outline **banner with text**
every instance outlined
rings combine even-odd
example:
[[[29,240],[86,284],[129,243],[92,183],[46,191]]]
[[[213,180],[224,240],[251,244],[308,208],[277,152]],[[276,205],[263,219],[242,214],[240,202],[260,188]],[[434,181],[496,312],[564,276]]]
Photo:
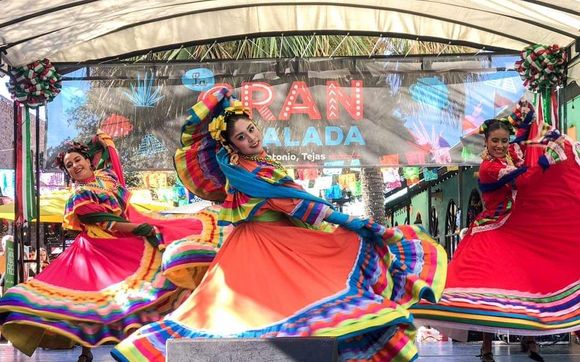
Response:
[[[48,145],[48,167],[66,139],[88,139],[99,126],[113,137],[120,151],[123,164],[127,169],[172,169],[172,155],[179,144],[180,128],[187,116],[187,110],[207,93],[226,86],[249,108],[263,133],[263,143],[274,157],[289,167],[341,167],[419,165],[425,166],[478,164],[483,141],[477,130],[483,121],[509,111],[524,92],[519,76],[512,68],[517,56],[471,56],[466,57],[438,57],[415,59],[337,59],[303,60],[286,59],[216,62],[198,64],[114,65],[97,65],[66,74],[62,92],[49,106]]]

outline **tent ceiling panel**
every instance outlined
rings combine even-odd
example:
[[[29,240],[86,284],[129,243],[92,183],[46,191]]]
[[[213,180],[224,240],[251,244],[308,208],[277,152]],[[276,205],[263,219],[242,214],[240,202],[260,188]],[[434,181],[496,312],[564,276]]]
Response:
[[[520,50],[527,45],[535,43],[570,45],[580,36],[580,0],[545,1],[495,0],[431,1],[427,0],[289,1],[231,0],[226,3],[215,0],[204,1],[134,0],[71,1],[55,0],[38,2],[9,0],[3,2],[4,11],[0,15],[0,45],[6,52],[5,57],[10,65],[23,65],[45,56],[56,62],[78,62],[103,59],[154,49],[248,36],[307,33],[343,32],[438,39],[442,41],[496,49]]]

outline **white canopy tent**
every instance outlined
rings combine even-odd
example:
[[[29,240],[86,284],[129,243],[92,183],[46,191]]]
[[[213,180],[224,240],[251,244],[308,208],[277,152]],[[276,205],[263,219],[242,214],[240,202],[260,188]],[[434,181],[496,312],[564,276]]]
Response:
[[[565,47],[573,45],[580,35],[580,0],[553,0],[531,1],[509,0],[402,0],[312,1],[222,0],[186,1],[154,0],[83,0],[45,0],[37,1],[7,0],[2,2],[0,17],[0,47],[5,53],[4,60],[11,66],[23,65],[44,57],[54,62],[79,62],[114,58],[149,50],[176,47],[185,44],[206,43],[215,40],[261,35],[338,32],[415,38],[462,44],[485,49],[520,50],[533,43],[556,44]]]

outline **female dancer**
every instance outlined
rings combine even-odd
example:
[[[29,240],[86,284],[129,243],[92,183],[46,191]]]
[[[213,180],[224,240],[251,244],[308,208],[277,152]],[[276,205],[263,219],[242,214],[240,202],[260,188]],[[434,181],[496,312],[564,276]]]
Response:
[[[111,354],[119,361],[165,361],[165,340],[172,338],[267,337],[290,336],[333,336],[339,339],[339,355],[344,360],[411,360],[417,355],[413,340],[415,330],[407,309],[421,298],[435,302],[438,297],[446,269],[445,252],[419,227],[389,229],[334,211],[326,201],[307,193],[289,177],[283,166],[267,155],[262,146],[262,133],[238,101],[230,107],[224,89],[207,97],[193,107],[191,117],[183,128],[184,149],[177,151],[175,162],[182,181],[198,194],[214,196],[221,192],[225,195],[219,223],[233,223],[235,227],[218,254],[200,285],[183,305],[161,322],[142,328],[115,348]],[[221,179],[207,172],[204,185],[191,175],[211,169],[211,162],[215,162],[223,174]],[[343,226],[335,229],[322,220]],[[218,148],[212,159],[209,151]]]
[[[214,254],[219,235],[214,214],[203,212],[190,219],[168,220],[157,219],[140,214],[129,204],[129,193],[125,186],[116,151],[110,137],[99,131],[94,143],[96,157],[92,159],[87,145],[74,143],[59,158],[60,165],[74,181],[76,186],[66,205],[63,227],[81,231],[73,244],[33,279],[9,289],[0,301],[0,320],[2,324],[2,335],[25,354],[31,355],[37,347],[51,347],[72,346],[71,340],[84,346],[78,361],[92,361],[90,348],[106,342],[122,340],[133,330],[147,323],[155,321],[174,308],[184,299],[182,290],[168,280],[161,270],[162,259],[160,248],[178,239],[199,242],[202,259],[212,250]],[[113,168],[94,170],[93,165],[108,160]],[[201,269],[211,260],[199,260]],[[168,259],[167,265],[173,265]]]
[[[485,135],[486,147],[479,173],[479,183],[484,203],[484,210],[470,226],[451,261],[443,297],[437,305],[422,303],[414,307],[412,312],[420,322],[436,327],[484,331],[481,361],[493,361],[491,350],[491,333],[506,333],[529,336],[561,333],[580,329],[580,271],[578,267],[580,225],[577,221],[580,207],[580,144],[572,142],[554,130],[550,131],[535,120],[533,107],[523,100],[510,118],[487,120],[480,129]],[[533,360],[542,361],[533,337],[523,337],[522,348]],[[509,144],[511,122],[518,127],[516,142]]]

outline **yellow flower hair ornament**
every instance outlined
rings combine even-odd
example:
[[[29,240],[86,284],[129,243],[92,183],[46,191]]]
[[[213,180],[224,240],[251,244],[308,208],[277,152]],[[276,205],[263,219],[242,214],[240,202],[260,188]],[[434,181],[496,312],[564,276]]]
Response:
[[[489,119],[487,120],[482,123],[479,129],[479,133],[482,134],[486,134],[487,130],[491,124],[496,123],[502,123],[506,125],[509,131],[509,134],[514,134],[514,129],[512,124],[509,118],[507,117],[503,117],[505,118]]]
[[[213,139],[222,143],[223,144],[227,143],[226,139],[222,133],[227,130],[227,126],[226,117],[230,117],[234,115],[245,115],[250,118],[250,112],[249,108],[244,108],[242,102],[235,100],[232,105],[232,106],[225,108],[222,114],[217,117],[215,117],[209,125],[209,130],[210,134]]]
[[[232,106],[225,108],[224,113],[226,116],[237,115],[245,115],[250,118],[250,109],[248,108],[243,107],[242,101],[234,100]]]
[[[222,132],[225,132],[227,128],[227,124],[226,124],[224,115],[222,114],[217,117],[215,117],[209,125],[208,128],[210,134],[213,139],[222,143],[227,142],[225,138],[222,134]]]

